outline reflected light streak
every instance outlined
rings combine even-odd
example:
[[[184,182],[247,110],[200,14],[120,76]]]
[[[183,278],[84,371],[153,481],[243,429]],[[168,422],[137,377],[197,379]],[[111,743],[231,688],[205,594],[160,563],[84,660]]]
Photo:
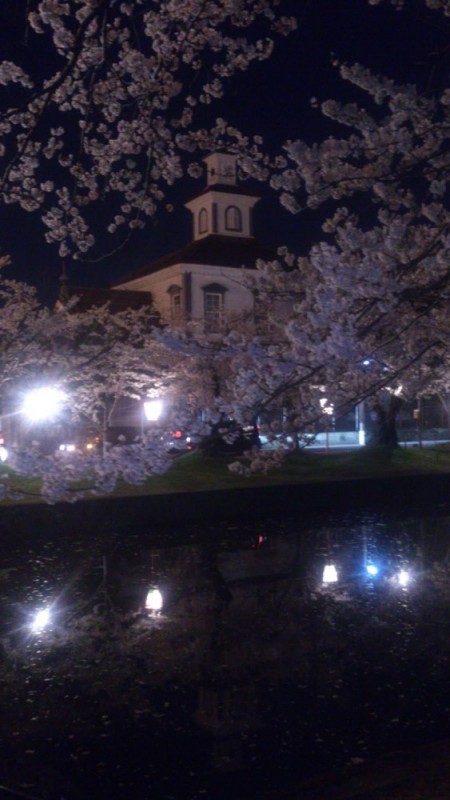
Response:
[[[329,564],[324,566],[322,582],[327,584],[334,583],[338,581],[338,576],[336,566],[333,564]]]
[[[38,611],[35,615],[33,620],[31,624],[31,629],[33,633],[40,633],[46,628],[50,621],[51,617],[50,612],[50,608],[46,608]]]
[[[405,587],[410,583],[411,577],[410,573],[403,569],[398,573],[397,578],[398,582],[400,586]]]
[[[155,587],[151,587],[148,592],[146,598],[145,606],[146,610],[155,613],[162,611],[163,602],[163,598],[161,592]]]

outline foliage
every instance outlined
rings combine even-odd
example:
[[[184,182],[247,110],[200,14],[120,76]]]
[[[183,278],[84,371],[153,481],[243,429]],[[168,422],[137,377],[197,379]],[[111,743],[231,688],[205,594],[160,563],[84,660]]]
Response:
[[[288,33],[295,23],[274,11],[275,0],[175,0],[123,2],[112,0],[40,1],[29,4],[30,41],[51,50],[37,74],[9,61],[0,64],[0,78],[8,103],[0,121],[1,192],[3,201],[40,213],[48,228],[47,241],[60,243],[60,254],[87,252],[95,243],[89,217],[91,208],[101,208],[111,233],[121,226],[140,227],[164,199],[164,190],[182,175],[187,162],[190,175],[198,174],[197,155],[233,141],[242,176],[270,177],[283,205],[294,213],[309,209],[323,216],[323,237],[302,257],[282,247],[275,262],[261,265],[252,286],[256,299],[256,318],[212,335],[195,323],[183,330],[152,331],[145,312],[110,313],[107,308],[80,313],[70,307],[57,312],[40,308],[32,289],[14,282],[2,282],[1,386],[4,398],[37,376],[64,385],[76,411],[98,425],[122,394],[138,399],[163,390],[171,395],[175,426],[184,429],[195,421],[198,436],[230,416],[241,426],[262,418],[272,439],[288,433],[297,445],[305,442],[317,424],[328,425],[331,408],[337,415],[366,400],[374,401],[383,442],[395,443],[395,420],[401,391],[410,397],[433,392],[449,393],[449,249],[448,176],[449,89],[423,93],[412,83],[403,86],[360,65],[335,64],[356,102],[325,101],[320,108],[336,132],[311,146],[300,140],[286,142],[283,154],[271,159],[262,152],[260,136],[248,141],[221,119],[208,130],[197,127],[199,107],[222,97],[227,79],[270,54],[272,43],[260,33]],[[125,448],[113,448],[88,462],[95,489],[112,490],[119,476],[140,484],[149,472],[162,470],[169,463],[157,427],[153,435]],[[51,461],[36,452],[17,465],[24,473],[44,475],[45,494],[52,500],[65,496],[69,484],[83,480],[87,463]],[[423,5],[442,22],[448,13],[448,2],[424,0]],[[279,464],[279,452],[270,450],[267,459],[252,456],[250,470]]]
[[[395,80],[374,74],[361,65],[336,64],[342,79],[365,103],[327,100],[320,109],[342,135],[331,135],[311,146],[300,140],[286,142],[284,165],[273,172],[271,184],[279,193],[281,202],[295,214],[311,208],[323,217],[323,236],[304,257],[280,248],[278,261],[259,265],[259,274],[253,283],[262,317],[270,320],[271,334],[267,335],[267,324],[256,339],[242,341],[242,357],[235,360],[233,380],[237,408],[246,407],[254,417],[284,404],[284,430],[304,434],[321,416],[326,426],[326,408],[320,409],[320,399],[339,413],[370,397],[381,421],[396,417],[398,403],[391,398],[401,393],[408,398],[438,392],[445,396],[450,390],[449,254],[450,242],[450,219],[448,207],[450,97],[448,88],[424,94],[413,84],[399,85]],[[427,3],[432,8],[448,11],[448,3]],[[386,441],[386,425],[380,424]]]
[[[111,313],[107,306],[84,311],[77,309],[76,299],[64,307],[50,309],[41,306],[32,287],[16,281],[1,280],[0,285],[1,316],[0,357],[0,393],[3,417],[3,428],[7,434],[15,427],[16,448],[10,449],[10,462],[13,468],[25,477],[39,476],[43,482],[43,495],[51,502],[64,498],[76,499],[87,491],[111,491],[119,478],[139,485],[150,472],[161,472],[171,463],[158,426],[129,446],[106,447],[106,443],[91,454],[76,455],[54,454],[58,443],[52,435],[52,420],[41,424],[27,423],[21,410],[26,392],[39,387],[56,387],[68,399],[61,413],[63,437],[78,421],[83,429],[105,437],[115,405],[120,398],[127,397],[139,403],[169,387],[176,397],[178,375],[175,358],[157,340],[149,323],[149,308]],[[2,491],[8,494],[8,479],[2,483]]]
[[[27,3],[28,25],[28,45],[23,52],[23,64],[5,60],[0,65],[0,87],[4,109],[0,117],[0,194],[4,203],[19,203],[24,210],[39,212],[47,228],[46,239],[59,244],[59,255],[86,253],[94,244],[101,220],[89,213],[91,206],[101,207],[105,225],[111,234],[121,227],[142,228],[164,200],[166,190],[187,171],[195,177],[200,172],[194,156],[198,149],[213,149],[218,138],[224,133],[222,120],[210,131],[198,125],[203,123],[202,107],[223,96],[227,81],[257,61],[265,60],[271,55],[274,35],[288,34],[295,26],[295,21],[276,12],[280,0],[136,0],[127,3],[116,0],[40,0]],[[230,130],[231,138],[241,141],[240,133]]]

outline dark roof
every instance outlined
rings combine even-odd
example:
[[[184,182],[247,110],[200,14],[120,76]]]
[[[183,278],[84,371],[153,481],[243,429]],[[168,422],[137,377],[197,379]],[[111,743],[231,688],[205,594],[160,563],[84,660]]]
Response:
[[[239,185],[221,184],[217,183],[206,186],[203,190],[192,197],[186,202],[190,202],[208,193],[217,191],[223,193],[261,198],[261,193],[251,190]]]
[[[135,271],[124,276],[119,280],[115,281],[114,286],[120,285],[147,275],[156,273],[160,270],[173,265],[182,263],[189,264],[200,264],[229,267],[245,267],[249,269],[255,268],[257,259],[272,260],[276,257],[276,250],[268,245],[262,244],[253,238],[211,235],[192,242],[186,246],[142,267]]]
[[[64,287],[63,297],[60,298],[62,302],[66,302],[72,298],[79,298],[73,310],[80,311],[84,311],[89,309],[102,306],[108,303],[111,311],[113,313],[130,309],[139,309],[145,306],[151,306],[152,302],[152,296],[150,292],[119,290],[111,289],[79,287],[68,285]]]

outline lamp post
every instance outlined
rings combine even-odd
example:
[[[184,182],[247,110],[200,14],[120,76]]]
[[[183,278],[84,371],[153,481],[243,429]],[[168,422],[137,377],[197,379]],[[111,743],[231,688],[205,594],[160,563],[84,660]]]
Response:
[[[326,434],[326,452],[330,451],[329,450],[329,432],[331,420],[334,410],[334,405],[328,402],[328,399],[324,397],[320,399],[320,406],[323,412],[326,416],[325,420],[326,422],[325,430]]]
[[[148,398],[142,403],[141,426],[141,435],[143,438],[145,427],[145,422],[157,422],[162,414],[163,408],[163,401],[159,398]]]

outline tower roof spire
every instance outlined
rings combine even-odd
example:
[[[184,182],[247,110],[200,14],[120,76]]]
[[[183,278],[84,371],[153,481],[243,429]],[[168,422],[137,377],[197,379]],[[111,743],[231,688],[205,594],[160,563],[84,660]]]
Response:
[[[220,185],[237,186],[237,156],[228,153],[216,152],[205,158],[207,169],[207,186]]]

